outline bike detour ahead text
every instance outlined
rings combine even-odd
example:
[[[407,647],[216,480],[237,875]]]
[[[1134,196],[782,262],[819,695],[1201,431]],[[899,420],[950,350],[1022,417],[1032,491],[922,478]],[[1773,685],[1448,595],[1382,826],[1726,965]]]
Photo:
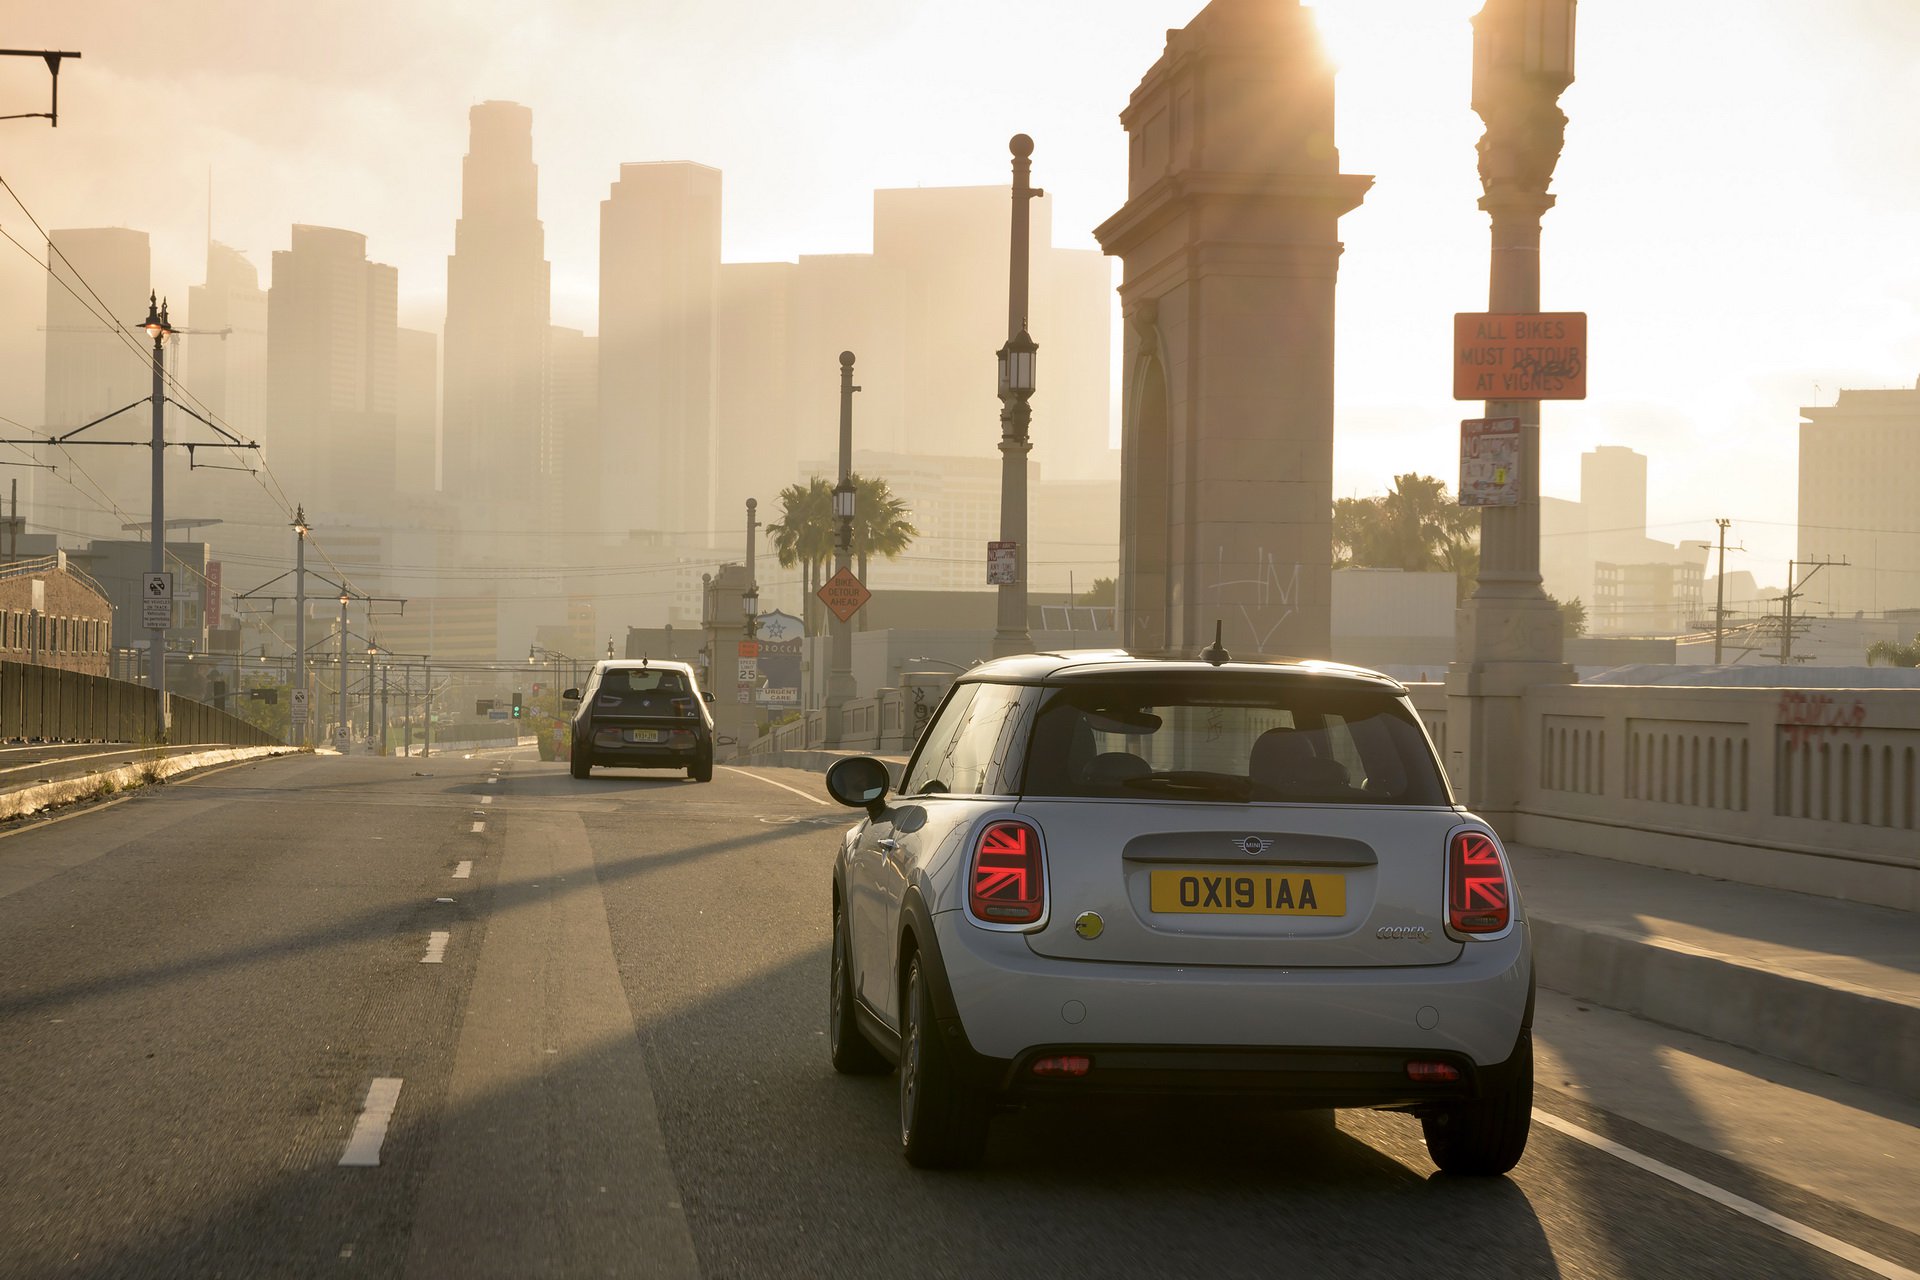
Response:
[[[1453,398],[1457,400],[1577,400],[1586,398],[1587,316],[1583,313],[1495,314],[1489,313],[1456,313],[1454,320],[1453,367]]]

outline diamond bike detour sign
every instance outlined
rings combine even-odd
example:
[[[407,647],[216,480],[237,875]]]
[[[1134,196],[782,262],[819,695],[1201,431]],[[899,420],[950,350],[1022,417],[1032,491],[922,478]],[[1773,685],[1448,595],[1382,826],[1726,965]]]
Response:
[[[816,595],[843,624],[849,621],[871,597],[871,593],[850,570],[841,569],[817,590]]]
[[[1453,368],[1453,398],[1457,400],[1577,400],[1586,398],[1587,320],[1585,313],[1497,314],[1458,312],[1454,317]]]

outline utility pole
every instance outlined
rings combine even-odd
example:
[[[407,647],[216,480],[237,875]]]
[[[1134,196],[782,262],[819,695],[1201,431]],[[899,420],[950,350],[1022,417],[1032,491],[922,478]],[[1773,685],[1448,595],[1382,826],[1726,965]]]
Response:
[[[151,371],[151,474],[150,571],[157,575],[165,575],[166,522],[164,516],[164,458],[165,454],[164,417],[165,404],[163,343],[171,330],[165,302],[160,302],[156,310],[154,294],[150,293],[150,310],[143,327],[152,340]],[[155,689],[159,739],[165,742],[169,725],[165,665],[167,627],[153,629],[150,639],[150,682]]]
[[[840,353],[839,478],[833,493],[835,520],[835,575],[851,571],[852,546],[856,496],[851,473],[852,435],[852,395],[861,389],[852,382],[856,356],[851,350]],[[852,672],[852,622],[842,621],[829,609],[832,662],[827,688],[825,738],[830,747],[842,743],[844,706],[855,697],[856,689]]]
[[[1719,517],[1715,522],[1719,531],[1719,549],[1715,619],[1714,666],[1719,666],[1722,662],[1725,608],[1725,587],[1724,583],[1726,546],[1726,534],[1731,520]]]
[[[348,716],[348,662],[347,651],[349,631],[347,613],[350,595],[343,589],[340,598],[338,676],[336,745],[344,751],[350,740],[350,722]]]
[[[423,712],[424,716],[423,735],[423,758],[431,756],[431,736],[433,724],[433,693],[431,661],[424,663],[425,683],[423,695]]]
[[[295,661],[290,693],[297,690],[304,697],[307,690],[305,626],[306,618],[305,571],[305,545],[310,529],[305,517],[303,504],[298,505],[292,527],[296,533],[295,599],[296,603],[295,640]],[[303,715],[307,717],[292,725],[296,746],[308,743],[311,724],[310,711],[303,706]]]
[[[1781,665],[1786,665],[1792,661],[1793,622],[1793,602],[1801,592],[1801,588],[1821,569],[1827,567],[1847,567],[1849,562],[1844,558],[1840,561],[1823,560],[1811,562],[1789,560],[1788,588],[1783,597],[1783,629],[1781,650],[1779,660]],[[1796,584],[1795,575],[1797,567],[1807,567],[1808,573]]]
[[[1000,538],[1003,548],[1011,543],[1012,577],[998,583],[997,627],[992,650],[995,657],[1029,652],[1033,648],[1027,621],[1027,588],[1031,559],[1028,538],[1028,456],[1031,452],[1030,423],[1037,347],[1029,332],[1030,203],[1045,193],[1029,183],[1033,140],[1026,134],[1017,134],[1008,142],[1012,158],[1012,205],[1009,264],[1009,308],[1007,341],[997,354],[1002,464]]]

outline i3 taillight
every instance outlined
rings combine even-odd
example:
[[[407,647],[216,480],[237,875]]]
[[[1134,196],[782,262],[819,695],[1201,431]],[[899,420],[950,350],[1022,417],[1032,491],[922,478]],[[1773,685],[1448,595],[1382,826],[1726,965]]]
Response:
[[[671,704],[674,714],[683,717],[692,717],[697,714],[696,709],[697,705],[693,699],[674,699]]]
[[[1448,853],[1447,905],[1449,927],[1457,933],[1470,934],[1499,933],[1511,923],[1511,886],[1504,859],[1495,840],[1484,831],[1464,830],[1453,834]]]
[[[1003,819],[990,822],[980,831],[969,869],[969,908],[976,918],[987,923],[1032,924],[1039,921],[1045,913],[1045,887],[1040,835],[1037,829],[1024,821]]]

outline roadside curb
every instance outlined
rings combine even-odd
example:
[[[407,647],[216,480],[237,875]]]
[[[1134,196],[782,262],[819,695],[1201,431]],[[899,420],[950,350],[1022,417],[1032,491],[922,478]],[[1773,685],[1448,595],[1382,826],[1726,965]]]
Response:
[[[726,762],[739,767],[795,768],[822,774],[833,764],[841,759],[870,754],[854,750],[840,751],[821,749],[775,751],[738,757]],[[897,786],[906,761],[906,757],[875,757],[887,764],[895,786]]]
[[[1920,1098],[1920,1002],[1836,980],[1786,969],[1765,967],[1675,940],[1642,935],[1607,926],[1572,923],[1534,915],[1529,922],[1539,983],[1552,990],[1910,1099]]]
[[[34,815],[42,811],[92,797],[107,788],[117,791],[163,781],[181,774],[215,766],[296,753],[300,750],[292,746],[219,748],[136,763],[101,772],[25,788],[0,794],[0,822]]]

